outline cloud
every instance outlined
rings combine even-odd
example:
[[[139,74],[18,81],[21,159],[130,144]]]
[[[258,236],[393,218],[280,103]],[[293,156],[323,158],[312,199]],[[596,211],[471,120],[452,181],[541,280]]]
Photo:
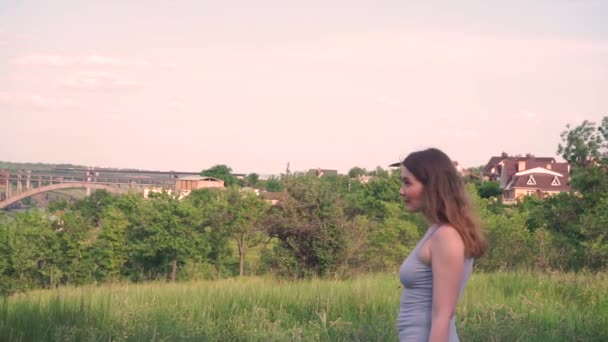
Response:
[[[1,30],[0,31],[0,46],[8,45],[9,39],[8,34],[5,32]]]
[[[398,106],[402,104],[402,103],[401,99],[393,97],[385,96],[381,96],[377,98],[376,97],[376,102],[381,104],[393,106]]]
[[[86,70],[88,71],[83,71],[75,75],[58,79],[57,83],[63,87],[72,89],[91,90],[109,90],[131,88],[135,88],[144,85],[119,74],[105,71],[98,71]]]
[[[75,101],[67,98],[47,97],[36,94],[24,94],[4,92],[0,92],[0,105],[3,105],[15,107],[23,107],[47,111],[79,108],[79,104]]]
[[[357,33],[332,35],[323,40],[303,43],[294,43],[254,48],[240,52],[243,56],[277,62],[287,61],[317,65],[324,64],[355,67],[360,69],[364,67],[372,68],[376,71],[405,72],[412,78],[422,75],[432,74],[450,78],[457,74],[468,75],[472,73],[486,77],[499,76],[510,77],[524,73],[535,75],[543,71],[563,70],[566,65],[570,70],[587,68],[580,60],[592,56],[602,57],[608,55],[608,43],[602,41],[555,39],[519,39],[512,37],[441,32],[404,32],[396,30],[371,33]]]
[[[173,100],[167,103],[167,107],[174,110],[181,111],[185,109],[186,108],[186,104],[182,102]]]
[[[520,117],[529,122],[535,122],[540,120],[540,115],[536,112],[527,110],[523,110],[520,114]]]
[[[82,67],[121,68],[129,68],[146,69],[158,67],[169,68],[176,68],[176,63],[163,63],[157,64],[146,60],[122,58],[105,56],[96,54],[92,54],[84,56],[71,56],[55,54],[32,54],[15,58],[12,62],[17,65],[30,66],[63,67]]]
[[[463,140],[474,139],[479,137],[479,133],[477,130],[462,128],[452,127],[454,128],[438,128],[436,132],[437,132],[437,136],[450,140],[452,139],[459,140]]]

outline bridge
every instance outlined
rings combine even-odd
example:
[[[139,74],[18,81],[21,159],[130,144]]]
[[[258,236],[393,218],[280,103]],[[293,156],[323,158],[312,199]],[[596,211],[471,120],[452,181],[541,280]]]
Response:
[[[96,169],[64,169],[47,170],[45,174],[29,170],[22,170],[12,173],[5,171],[0,171],[0,209],[6,209],[10,206],[28,197],[45,192],[76,188],[85,189],[88,196],[92,190],[105,190],[113,193],[142,192],[147,188],[164,188],[170,190],[174,189],[176,179],[182,175],[194,175],[199,173],[171,171],[167,172],[128,170]]]

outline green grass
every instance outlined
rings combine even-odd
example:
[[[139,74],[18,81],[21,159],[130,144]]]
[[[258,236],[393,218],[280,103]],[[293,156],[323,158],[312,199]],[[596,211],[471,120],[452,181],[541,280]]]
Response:
[[[0,341],[285,341],[396,341],[394,322],[400,295],[399,285],[394,275],[381,274],[364,276],[346,281],[314,280],[290,282],[267,278],[252,278],[170,284],[152,283],[138,285],[126,284],[34,291],[0,301]],[[459,333],[462,341],[608,341],[608,278],[606,274],[587,275],[563,274],[541,275],[529,273],[474,274],[458,308]]]

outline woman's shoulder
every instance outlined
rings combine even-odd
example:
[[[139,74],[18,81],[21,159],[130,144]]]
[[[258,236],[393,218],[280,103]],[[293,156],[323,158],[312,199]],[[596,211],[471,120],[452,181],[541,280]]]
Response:
[[[448,223],[438,224],[436,230],[431,238],[431,248],[435,246],[442,249],[447,248],[454,250],[464,250],[464,242],[459,232],[455,227]]]

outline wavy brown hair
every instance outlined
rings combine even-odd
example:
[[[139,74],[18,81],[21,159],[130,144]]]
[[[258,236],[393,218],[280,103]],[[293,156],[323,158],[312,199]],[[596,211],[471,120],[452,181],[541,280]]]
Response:
[[[465,191],[464,183],[449,157],[443,152],[435,148],[414,152],[407,156],[402,163],[423,185],[423,213],[431,223],[448,223],[457,230],[464,242],[466,256],[476,258],[482,256],[487,248],[487,243],[479,223]]]

